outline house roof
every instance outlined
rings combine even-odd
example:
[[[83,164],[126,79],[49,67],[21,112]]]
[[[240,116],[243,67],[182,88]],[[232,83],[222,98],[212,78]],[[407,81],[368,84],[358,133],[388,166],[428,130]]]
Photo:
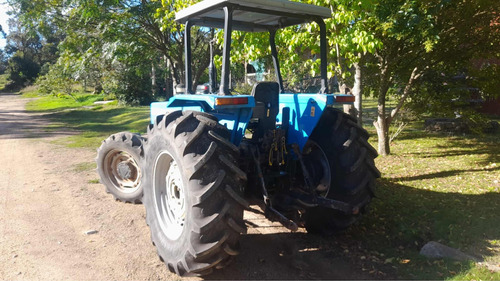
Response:
[[[234,8],[233,17],[233,30],[237,30],[257,32],[270,30],[313,21],[319,18],[327,18],[331,16],[331,12],[329,8],[296,2],[292,2],[285,0],[205,0],[180,11],[176,15],[176,21],[180,23],[184,23],[189,20],[195,25],[218,28],[222,28],[224,24],[224,16],[223,7],[230,6]]]

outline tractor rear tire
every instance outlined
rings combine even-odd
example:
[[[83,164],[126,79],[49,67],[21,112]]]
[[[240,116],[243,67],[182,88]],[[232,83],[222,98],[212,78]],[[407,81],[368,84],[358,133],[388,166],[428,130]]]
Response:
[[[170,271],[180,276],[197,276],[209,274],[216,268],[222,268],[238,253],[240,233],[246,233],[246,226],[243,220],[243,209],[249,205],[242,197],[246,174],[238,168],[237,162],[239,151],[228,139],[230,135],[228,130],[219,124],[215,117],[207,113],[188,111],[177,111],[167,115],[161,116],[148,128],[148,139],[145,144],[146,156],[146,168],[144,182],[144,203],[146,210],[146,220],[150,228],[151,238],[161,259]]]
[[[376,178],[380,177],[380,173],[375,166],[374,159],[378,156],[377,152],[367,141],[369,134],[357,122],[355,118],[337,109],[327,107],[321,117],[310,138],[322,149],[330,167],[331,175],[330,186],[326,197],[332,199],[346,202],[358,208],[360,212],[356,214],[346,214],[336,210],[319,207],[309,208],[305,213],[305,227],[309,233],[330,235],[345,229],[357,221],[366,210],[368,204],[374,196]]]
[[[141,202],[143,194],[142,179],[142,168],[144,151],[143,150],[143,140],[140,135],[128,132],[121,132],[112,135],[103,141],[98,151],[96,160],[97,164],[97,169],[101,183],[105,185],[107,192],[112,194],[116,200],[136,204]]]

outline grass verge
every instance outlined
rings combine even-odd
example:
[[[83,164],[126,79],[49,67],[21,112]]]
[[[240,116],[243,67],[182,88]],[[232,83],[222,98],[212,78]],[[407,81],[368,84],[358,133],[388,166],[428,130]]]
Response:
[[[55,96],[51,95],[41,96],[34,89],[22,90],[23,97],[38,97],[29,102],[26,107],[27,111],[42,113],[52,121],[50,126],[46,129],[48,132],[69,131],[74,131],[75,133],[68,137],[58,139],[54,142],[71,147],[80,147],[95,148],[99,147],[101,142],[110,135],[122,131],[127,131],[139,133],[144,133],[149,122],[149,107],[144,106],[140,107],[131,107],[118,105],[116,101],[106,104],[101,104],[97,105],[93,102],[104,100],[105,96],[80,93],[82,94],[74,94],[74,98],[67,96]]]

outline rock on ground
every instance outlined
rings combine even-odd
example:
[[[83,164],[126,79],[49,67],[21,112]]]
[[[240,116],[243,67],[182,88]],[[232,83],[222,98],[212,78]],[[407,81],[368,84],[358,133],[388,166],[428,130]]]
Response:
[[[461,261],[473,260],[474,261],[479,261],[478,259],[472,256],[466,254],[458,250],[444,245],[435,241],[431,241],[424,245],[421,250],[420,254],[429,258],[448,258]]]

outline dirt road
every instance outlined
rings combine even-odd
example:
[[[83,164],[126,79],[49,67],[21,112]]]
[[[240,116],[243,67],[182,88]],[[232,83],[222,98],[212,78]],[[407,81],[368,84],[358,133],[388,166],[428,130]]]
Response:
[[[0,156],[2,160],[0,171],[0,279],[13,280],[51,279],[94,280],[136,280],[155,279],[170,280],[179,278],[169,272],[158,258],[154,247],[150,241],[149,230],[145,223],[145,211],[142,205],[124,204],[113,200],[111,196],[105,193],[102,185],[94,183],[99,177],[94,169],[95,150],[68,148],[54,143],[54,141],[68,136],[71,132],[55,132],[44,129],[49,125],[49,121],[39,114],[27,113],[24,109],[27,100],[11,94],[0,94]],[[345,247],[338,240],[311,236],[304,233],[292,233],[276,224],[270,223],[258,215],[246,213],[245,218],[250,230],[241,238],[242,254],[227,268],[205,278],[208,279],[374,279],[373,275],[361,271],[360,266],[352,263],[343,253]],[[85,233],[92,230],[98,232],[89,235]]]

